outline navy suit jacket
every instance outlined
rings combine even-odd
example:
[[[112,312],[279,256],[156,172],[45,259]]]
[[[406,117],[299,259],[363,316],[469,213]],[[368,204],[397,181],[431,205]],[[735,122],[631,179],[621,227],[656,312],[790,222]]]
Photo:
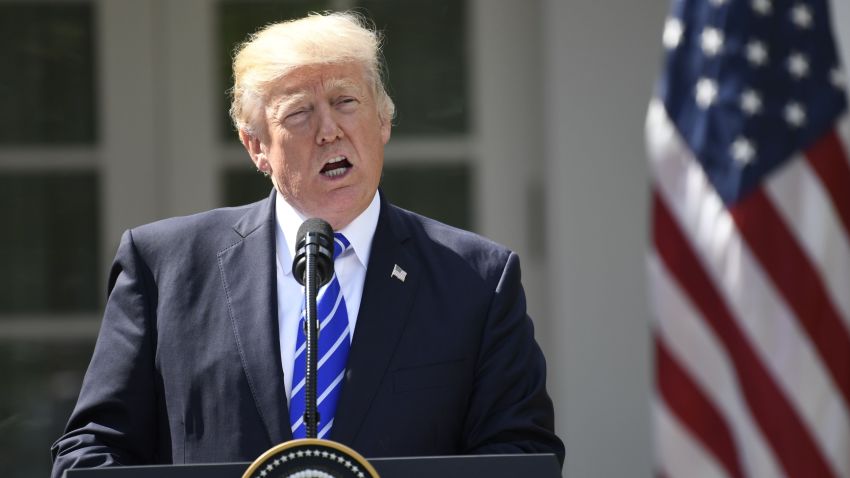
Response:
[[[65,434],[53,445],[54,477],[70,467],[167,463],[251,461],[273,445],[291,439],[280,355],[277,313],[274,193],[267,199],[244,207],[220,209],[188,217],[169,219],[125,232],[110,273],[108,300],[94,354]],[[545,363],[526,310],[517,255],[493,242],[395,207],[382,199],[359,314],[331,439],[349,445],[367,457],[483,453],[552,452],[563,462],[564,446],[554,433],[553,407],[545,388]],[[404,281],[390,275],[396,264],[408,273]]]

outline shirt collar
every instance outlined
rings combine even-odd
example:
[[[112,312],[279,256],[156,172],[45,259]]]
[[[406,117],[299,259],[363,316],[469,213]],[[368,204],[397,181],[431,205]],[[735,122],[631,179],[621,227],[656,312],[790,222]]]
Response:
[[[346,226],[340,230],[335,232],[342,233],[349,241],[355,255],[364,268],[366,268],[370,257],[372,241],[375,233],[380,212],[380,203],[379,194],[377,190],[370,204],[364,211]],[[276,224],[279,233],[277,243],[283,274],[291,274],[293,252],[295,251],[297,230],[307,218],[286,201],[280,192],[276,192],[275,210]]]

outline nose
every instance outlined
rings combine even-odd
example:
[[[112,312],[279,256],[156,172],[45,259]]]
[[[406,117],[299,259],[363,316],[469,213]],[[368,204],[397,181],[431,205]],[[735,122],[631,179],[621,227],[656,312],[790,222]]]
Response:
[[[319,124],[316,139],[317,144],[320,145],[331,143],[343,137],[343,133],[337,122],[332,110],[328,105],[323,106],[325,107],[319,108],[318,115]]]

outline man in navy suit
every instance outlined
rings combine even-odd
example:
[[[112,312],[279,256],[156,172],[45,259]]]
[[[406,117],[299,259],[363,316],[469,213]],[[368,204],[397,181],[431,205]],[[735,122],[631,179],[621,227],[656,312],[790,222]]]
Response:
[[[321,217],[351,242],[350,250],[334,262],[347,314],[350,350],[341,380],[334,421],[323,426],[325,437],[347,444],[367,457],[532,452],[554,453],[562,463],[565,448],[554,432],[553,406],[545,388],[545,363],[527,314],[517,255],[495,243],[393,206],[378,191],[385,145],[389,139],[394,108],[380,78],[378,37],[356,14],[321,14],[268,26],[242,45],[235,58],[232,116],[242,142],[258,170],[271,178],[274,188],[269,198],[257,203],[161,221],[125,232],[109,277],[109,297],[93,358],[65,434],[53,445],[54,478],[67,468],[136,464],[251,461],[268,448],[293,437],[289,411],[296,344],[303,293],[291,271],[296,229],[306,217]]]

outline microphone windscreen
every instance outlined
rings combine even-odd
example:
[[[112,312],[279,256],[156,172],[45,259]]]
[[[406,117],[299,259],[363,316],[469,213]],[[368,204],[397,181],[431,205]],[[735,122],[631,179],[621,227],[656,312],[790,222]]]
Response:
[[[319,218],[310,218],[303,222],[299,228],[296,237],[296,244],[300,245],[306,235],[310,233],[322,235],[328,239],[328,241],[332,243],[333,239],[333,229],[327,222]]]
[[[292,268],[294,277],[301,285],[305,285],[306,279],[305,273],[309,254],[315,261],[315,277],[320,287],[330,281],[333,274],[334,232],[327,222],[318,218],[312,218],[307,220],[300,226],[296,235],[296,248]]]

